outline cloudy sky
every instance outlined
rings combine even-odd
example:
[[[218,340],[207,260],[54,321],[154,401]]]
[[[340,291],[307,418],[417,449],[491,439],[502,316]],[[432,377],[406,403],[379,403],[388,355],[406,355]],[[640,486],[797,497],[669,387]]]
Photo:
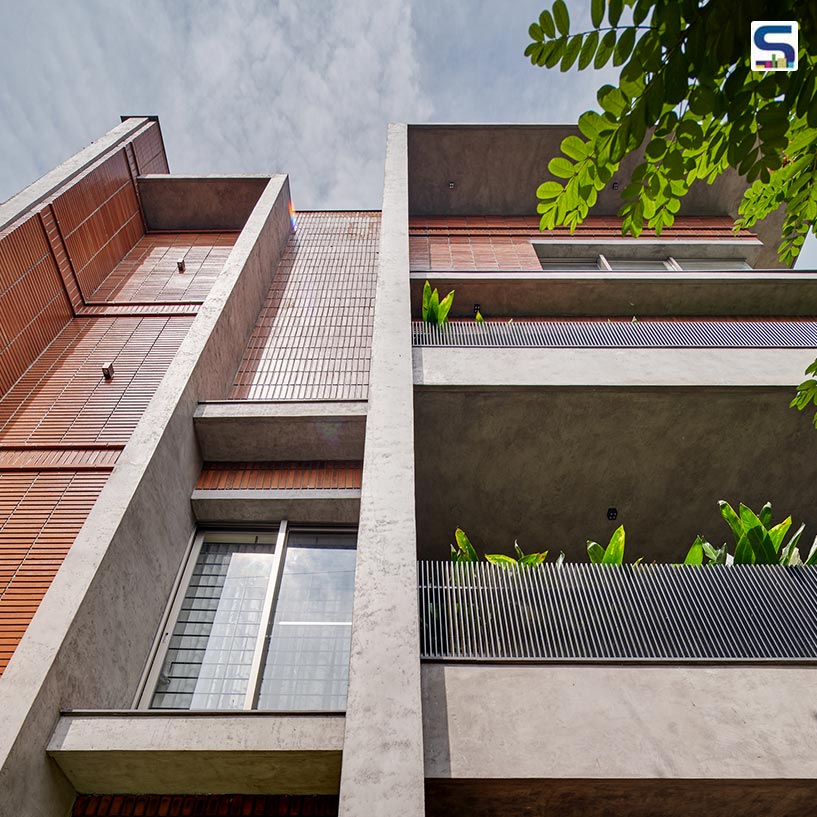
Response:
[[[542,0],[414,0],[195,0],[28,0],[24,3],[0,0],[0,77],[0,202],[118,123],[120,114],[159,114],[172,172],[289,172],[297,208],[379,208],[381,198],[386,122],[567,122],[594,105],[597,86],[616,77],[612,71],[562,74],[532,67],[522,53],[528,41],[527,28],[544,6]],[[572,19],[589,21],[589,0],[568,0]]]

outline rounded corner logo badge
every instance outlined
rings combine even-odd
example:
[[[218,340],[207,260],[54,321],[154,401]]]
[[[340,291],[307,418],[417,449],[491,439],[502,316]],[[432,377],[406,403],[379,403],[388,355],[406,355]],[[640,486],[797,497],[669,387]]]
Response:
[[[796,71],[798,66],[798,23],[794,21],[752,21],[751,26],[751,68],[755,71]]]

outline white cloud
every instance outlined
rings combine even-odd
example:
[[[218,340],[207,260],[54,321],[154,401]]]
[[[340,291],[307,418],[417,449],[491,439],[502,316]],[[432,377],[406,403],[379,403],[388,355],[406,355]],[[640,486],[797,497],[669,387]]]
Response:
[[[6,8],[0,38],[0,118],[6,126],[0,133],[0,199],[6,198],[117,123],[119,113],[159,114],[173,172],[289,172],[297,207],[380,207],[386,122],[427,119],[432,106],[421,90],[409,4],[396,0],[304,3],[286,0],[276,3],[239,0],[186,3],[150,0],[137,4],[99,0],[81,3],[35,1]]]

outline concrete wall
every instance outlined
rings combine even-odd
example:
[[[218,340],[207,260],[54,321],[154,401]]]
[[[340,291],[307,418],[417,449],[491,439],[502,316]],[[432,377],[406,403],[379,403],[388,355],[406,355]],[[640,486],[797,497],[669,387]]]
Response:
[[[388,134],[380,250],[375,303],[370,384],[359,525],[345,744],[340,794],[340,814],[344,817],[397,813],[411,817],[424,816],[416,553],[414,509],[411,499],[414,492],[414,441],[411,371],[411,347],[408,272],[408,237],[405,126],[391,125]]]
[[[766,387],[554,387],[523,389],[420,389],[415,395],[417,539],[420,558],[447,558],[455,527],[463,526],[480,552],[511,552],[516,537],[524,550],[564,550],[570,558],[586,560],[586,539],[606,543],[617,525],[626,525],[628,561],[640,557],[681,562],[698,532],[717,545],[732,537],[719,512],[716,501],[744,502],[757,510],[771,499],[778,521],[788,514],[807,525],[803,541],[806,552],[817,531],[817,435],[808,417],[788,407],[792,388]],[[617,507],[618,519],[607,520],[609,507]]]
[[[189,499],[202,465],[191,418],[199,400],[225,398],[250,336],[290,230],[288,210],[289,194],[287,177],[276,176],[269,182],[195,321],[48,592],[0,682],[3,717],[0,721],[0,815],[35,816],[66,814],[74,790],[44,751],[62,708],[121,708],[130,706],[178,568],[195,525]]]
[[[423,665],[423,716],[426,777],[442,780],[489,781],[508,777],[510,783],[541,780],[574,794],[557,813],[570,815],[603,812],[574,810],[586,783],[606,779],[608,794],[626,782],[720,781],[769,783],[792,780],[792,788],[817,794],[817,708],[810,701],[810,691],[817,680],[816,668],[755,667],[558,666]],[[735,796],[730,814],[807,813],[802,811],[756,811]],[[604,815],[642,813],[630,799],[628,811],[608,802]],[[661,814],[701,814],[666,800]],[[785,796],[785,785],[777,792]]]
[[[541,182],[555,179],[547,170],[548,160],[560,154],[559,146],[566,136],[580,133],[575,125],[476,124],[472,125],[409,125],[408,132],[409,213],[415,215],[535,215],[537,206],[536,189]],[[680,214],[737,216],[737,208],[747,186],[746,181],[731,169],[719,177],[712,185],[697,181],[682,201]],[[633,171],[642,159],[638,152],[624,158],[607,188],[599,193],[597,204],[591,210],[591,215],[615,215],[622,204],[621,193],[629,183]],[[765,247],[758,259],[759,266],[779,267],[775,251],[781,236],[782,212],[778,211],[755,228]]]
[[[269,176],[262,175],[224,176],[217,175],[193,176],[156,174],[140,176],[137,181],[146,227],[150,230],[241,230],[270,180]]]

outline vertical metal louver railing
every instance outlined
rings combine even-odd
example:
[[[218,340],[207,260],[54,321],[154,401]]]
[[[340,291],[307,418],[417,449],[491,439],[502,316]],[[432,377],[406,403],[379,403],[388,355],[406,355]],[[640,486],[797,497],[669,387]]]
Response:
[[[524,568],[507,568],[487,563],[421,561],[418,565],[422,659],[468,661],[756,661],[817,662],[817,567],[729,566],[626,565],[550,564]]]
[[[412,321],[413,344],[418,347],[501,348],[740,348],[817,348],[817,321],[721,321],[699,320],[670,321],[650,320],[633,322],[590,320],[520,320],[511,322],[501,321],[487,321],[483,323],[452,321],[440,326],[420,321]]]

